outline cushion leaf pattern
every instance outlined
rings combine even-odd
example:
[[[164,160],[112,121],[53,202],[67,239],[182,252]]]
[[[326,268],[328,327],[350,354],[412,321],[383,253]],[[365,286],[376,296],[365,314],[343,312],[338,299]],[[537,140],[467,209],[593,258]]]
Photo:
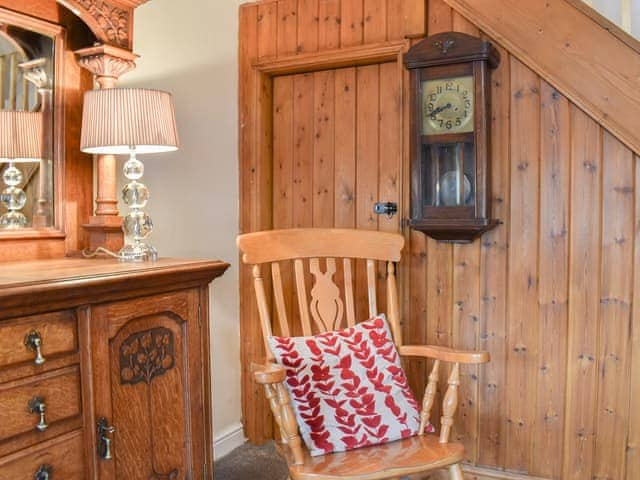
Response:
[[[269,337],[269,344],[277,361],[286,368],[286,385],[291,397],[301,434],[312,456],[319,455],[389,442],[414,435],[418,432],[420,420],[418,405],[408,383],[384,315],[380,315],[369,320],[343,330],[324,333],[311,337]]]

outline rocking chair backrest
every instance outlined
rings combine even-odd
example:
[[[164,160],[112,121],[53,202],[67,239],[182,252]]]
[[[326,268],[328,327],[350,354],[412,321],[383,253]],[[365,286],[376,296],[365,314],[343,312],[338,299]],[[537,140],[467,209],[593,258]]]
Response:
[[[396,343],[399,347],[402,343],[400,328],[398,298],[395,271],[395,263],[400,261],[404,240],[400,234],[362,230],[309,228],[305,229],[275,230],[252,233],[239,236],[237,243],[243,254],[243,262],[253,265],[254,284],[268,360],[273,360],[266,342],[268,337],[272,335],[270,311],[261,265],[270,264],[274,304],[281,336],[290,336],[289,316],[287,311],[283,283],[283,272],[288,271],[292,260],[302,335],[308,336],[316,332],[324,332],[354,325],[356,321],[354,286],[354,260],[366,261],[367,297],[370,318],[378,314],[376,292],[377,262],[384,262],[386,266],[387,317]],[[342,270],[342,278],[335,279],[338,270]],[[309,283],[307,272],[313,277]],[[348,325],[343,325],[345,317]]]

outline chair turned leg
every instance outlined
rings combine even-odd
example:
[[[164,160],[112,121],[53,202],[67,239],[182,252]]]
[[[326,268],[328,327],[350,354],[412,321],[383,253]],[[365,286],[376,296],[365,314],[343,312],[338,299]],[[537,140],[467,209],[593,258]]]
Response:
[[[449,467],[450,473],[450,480],[464,480],[464,476],[460,465],[458,462],[458,464],[452,465]]]

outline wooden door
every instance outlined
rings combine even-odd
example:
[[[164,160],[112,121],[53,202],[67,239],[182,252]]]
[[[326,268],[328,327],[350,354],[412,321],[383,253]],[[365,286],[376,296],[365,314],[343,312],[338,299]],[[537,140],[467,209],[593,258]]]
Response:
[[[92,361],[96,420],[103,417],[116,429],[111,436],[112,460],[98,459],[98,477],[102,480],[167,480],[200,479],[205,477],[204,464],[206,443],[203,416],[203,394],[200,333],[198,303],[199,299],[197,289],[101,305],[92,309]]]
[[[373,210],[375,202],[395,202],[402,213],[402,172],[401,99],[402,77],[396,61],[349,68],[332,69],[275,77],[273,81],[273,228],[328,227],[369,229],[396,232],[400,231],[400,214],[391,217],[375,215]],[[366,295],[357,293],[366,293],[366,275],[363,264],[358,270],[356,284],[358,303],[355,314],[359,320],[367,317]],[[285,283],[290,282],[288,303],[293,301],[294,291],[290,271],[285,271]],[[378,295],[384,309],[384,295]]]

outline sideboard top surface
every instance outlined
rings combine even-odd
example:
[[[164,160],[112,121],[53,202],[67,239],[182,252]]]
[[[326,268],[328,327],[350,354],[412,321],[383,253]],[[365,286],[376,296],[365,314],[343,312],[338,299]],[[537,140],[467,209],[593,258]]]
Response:
[[[22,310],[28,306],[38,311],[38,306],[63,308],[97,302],[124,299],[143,294],[193,287],[206,284],[224,273],[230,264],[216,260],[192,260],[164,258],[152,263],[122,263],[115,259],[94,259],[67,258],[63,259],[0,263],[0,317],[17,313],[16,309]]]

